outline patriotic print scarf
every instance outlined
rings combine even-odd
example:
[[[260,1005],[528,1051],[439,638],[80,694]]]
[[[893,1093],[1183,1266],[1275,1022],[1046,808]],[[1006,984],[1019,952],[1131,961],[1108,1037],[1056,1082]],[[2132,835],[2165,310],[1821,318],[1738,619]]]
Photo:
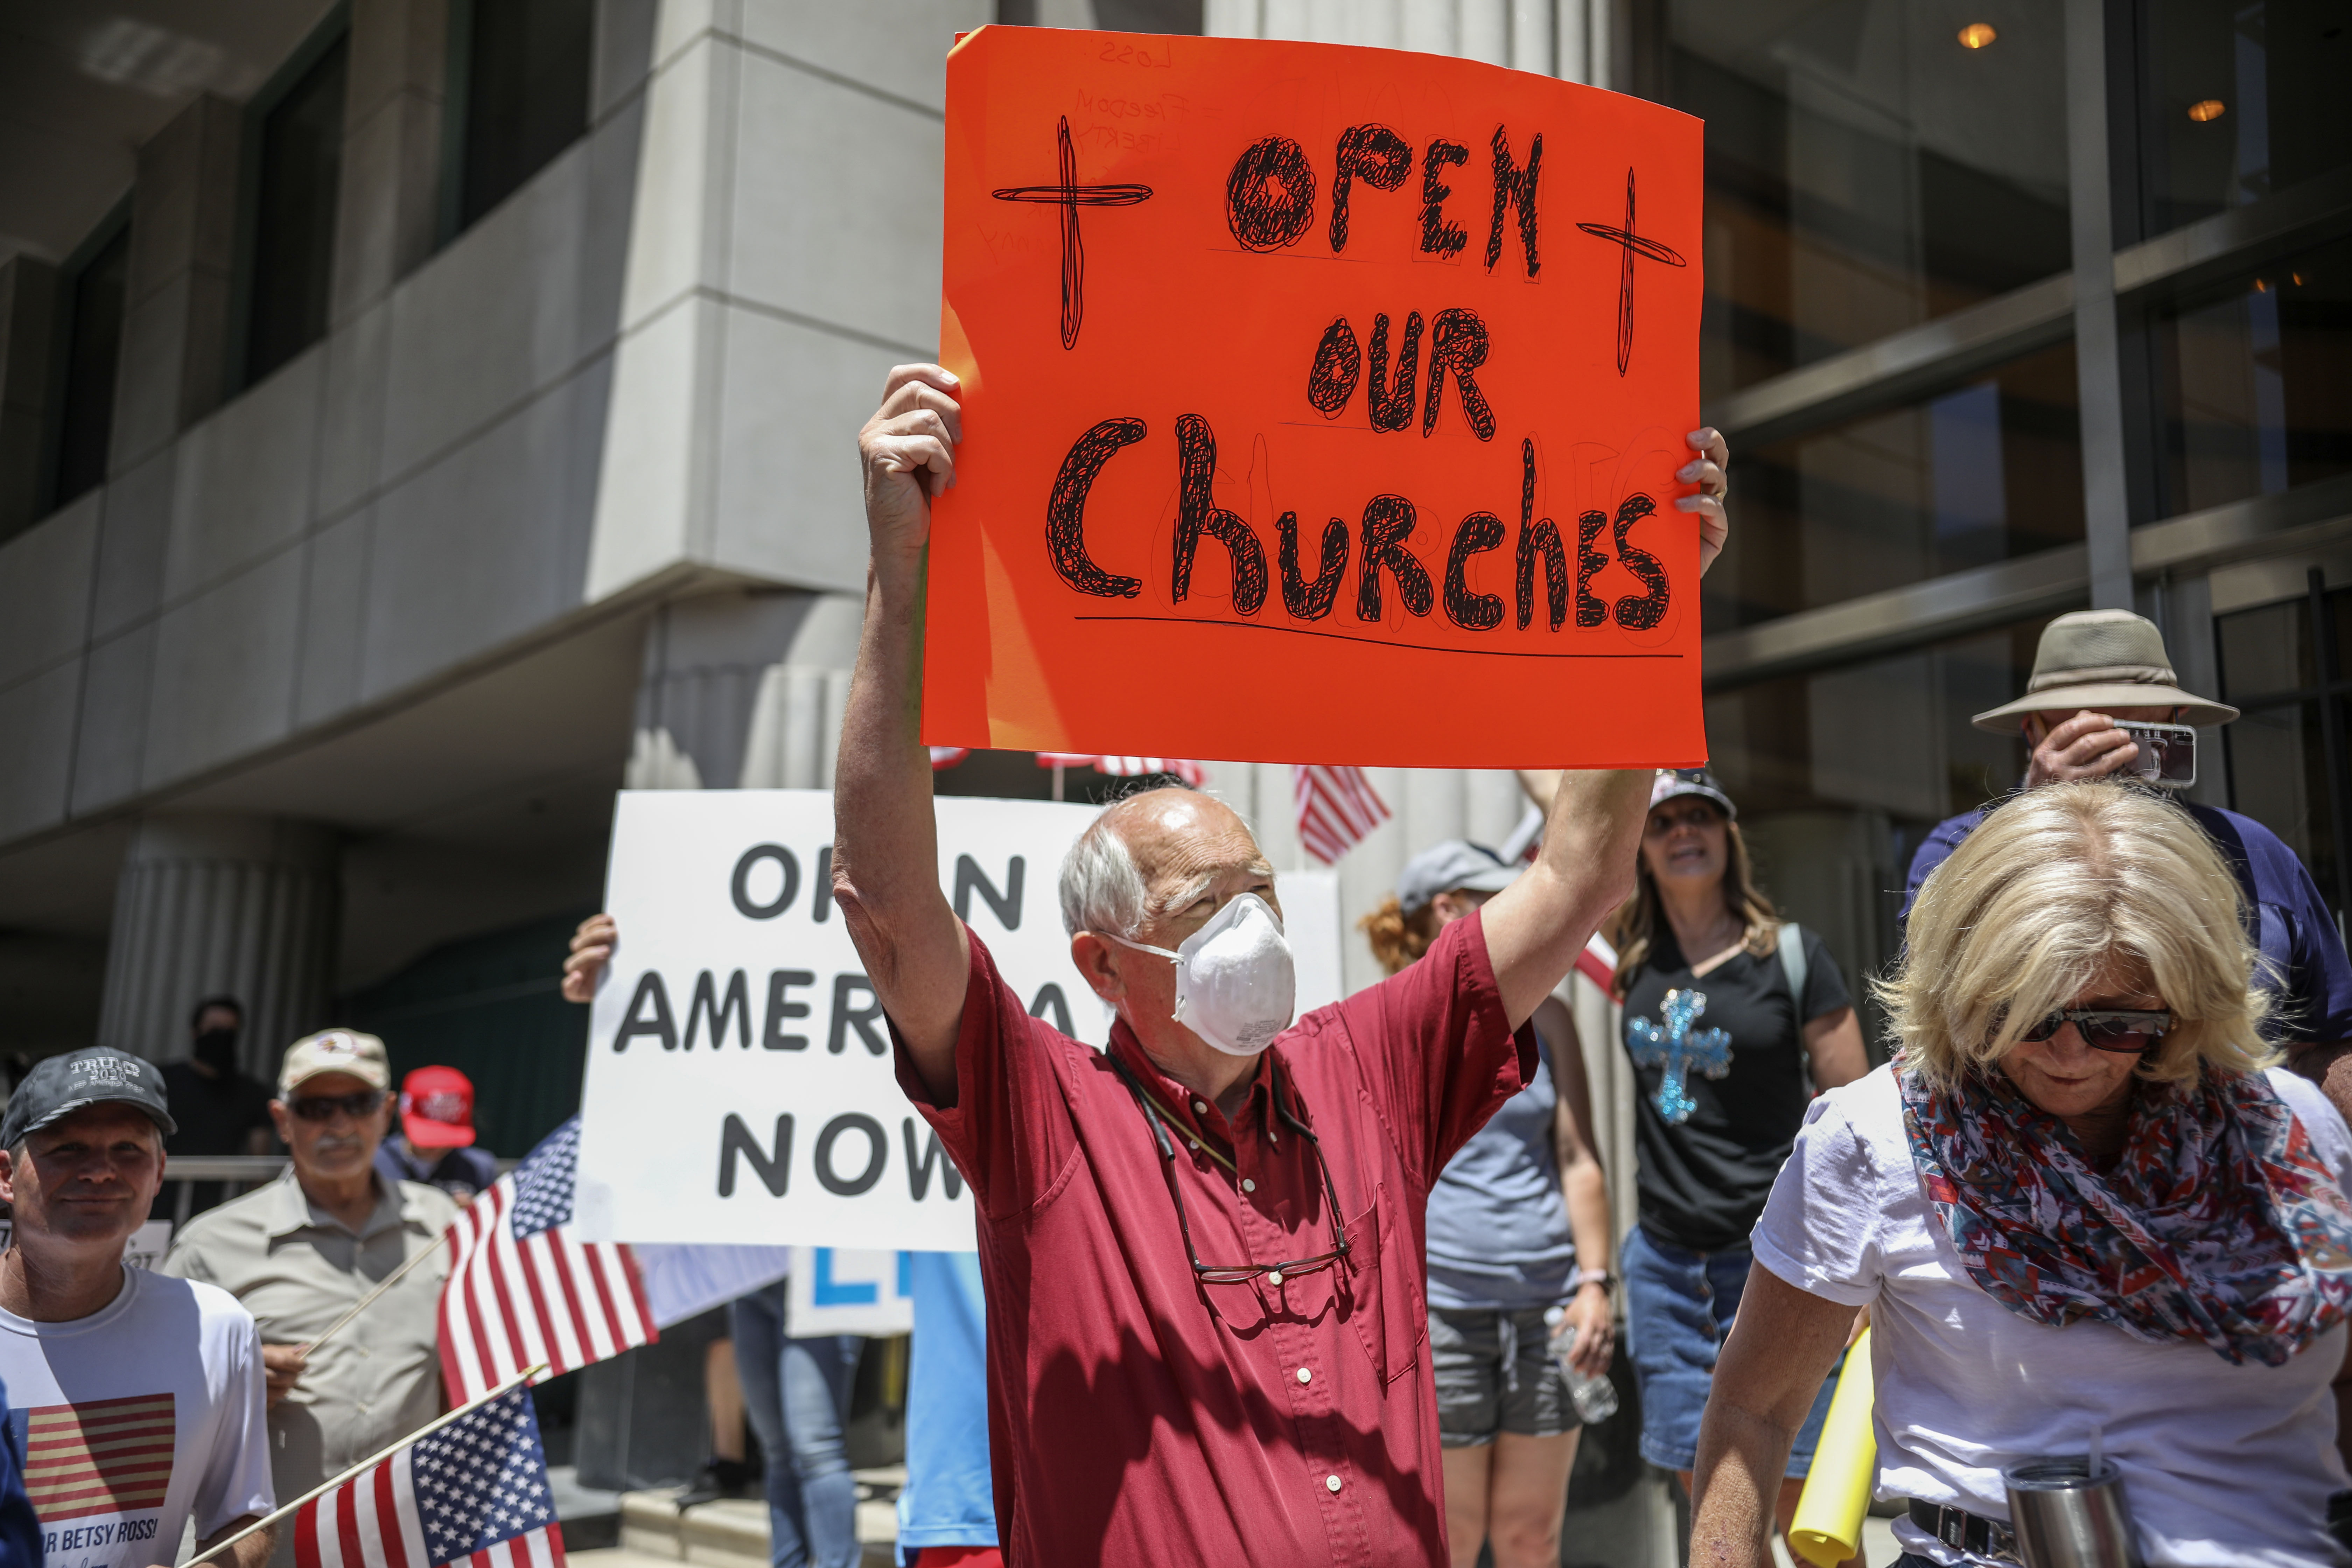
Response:
[[[1955,1093],[1934,1089],[1916,1072],[1898,1072],[1911,1152],[1925,1189],[1972,1279],[2016,1314],[2053,1327],[2093,1319],[2157,1343],[2175,1337],[2200,1342],[2231,1363],[2280,1365],[2352,1311],[2352,1212],[2300,1121],[2261,1074],[2219,1075],[2208,1070],[2197,1084],[2172,1089],[2143,1083],[2135,1098],[2126,1149],[2110,1173],[2097,1173],[2063,1121],[2035,1107],[2004,1075],[1970,1073]]]

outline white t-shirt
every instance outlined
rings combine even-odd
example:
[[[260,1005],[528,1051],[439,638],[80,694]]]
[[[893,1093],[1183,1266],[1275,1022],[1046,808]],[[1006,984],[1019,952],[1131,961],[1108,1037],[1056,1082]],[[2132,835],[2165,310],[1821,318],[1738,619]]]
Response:
[[[34,1322],[0,1310],[0,1373],[26,1458],[27,1489],[43,1528],[45,1568],[142,1568],[174,1563],[190,1517],[200,1540],[245,1514],[266,1514],[275,1507],[265,1416],[265,1381],[254,1319],[219,1288],[124,1268],[121,1294],[98,1313],[69,1322]]]
[[[1872,1306],[1878,1497],[1952,1504],[1997,1520],[2010,1517],[2000,1469],[2030,1457],[2085,1454],[2096,1424],[2106,1458],[2120,1468],[2147,1564],[2305,1568],[2341,1561],[2324,1527],[2327,1497],[2348,1484],[2335,1446],[2336,1418],[2330,1385],[2344,1360],[2348,1331],[2339,1324],[2283,1366],[2232,1365],[2199,1341],[2146,1342],[2104,1322],[2047,1327],[2011,1311],[1972,1281],[1916,1175],[1893,1068],[1885,1067],[1816,1099],[1752,1236],[1755,1259],[1789,1284],[1846,1306]],[[2280,1068],[2268,1079],[2309,1131],[2318,1156],[2342,1184],[2352,1178],[2352,1134],[2314,1085]],[[1949,1566],[1968,1561],[1901,1518],[1894,1530],[1906,1550]]]

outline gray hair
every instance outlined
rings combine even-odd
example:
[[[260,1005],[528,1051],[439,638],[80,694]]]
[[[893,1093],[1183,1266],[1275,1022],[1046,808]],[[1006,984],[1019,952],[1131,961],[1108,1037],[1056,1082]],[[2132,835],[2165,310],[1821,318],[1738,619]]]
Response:
[[[1087,931],[1132,938],[1144,922],[1148,889],[1128,846],[1110,825],[1108,811],[1088,826],[1066,856],[1059,876],[1059,902],[1067,934]]]

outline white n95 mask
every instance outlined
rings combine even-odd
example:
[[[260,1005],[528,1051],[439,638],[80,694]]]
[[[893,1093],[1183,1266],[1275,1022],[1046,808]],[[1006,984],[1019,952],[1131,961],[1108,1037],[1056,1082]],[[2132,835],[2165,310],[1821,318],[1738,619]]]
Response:
[[[1294,958],[1275,910],[1255,893],[1243,893],[1231,900],[1174,952],[1112,936],[1124,946],[1171,959],[1176,964],[1176,1005],[1173,1016],[1217,1050],[1244,1058],[1261,1054],[1291,1021],[1295,1008]]]

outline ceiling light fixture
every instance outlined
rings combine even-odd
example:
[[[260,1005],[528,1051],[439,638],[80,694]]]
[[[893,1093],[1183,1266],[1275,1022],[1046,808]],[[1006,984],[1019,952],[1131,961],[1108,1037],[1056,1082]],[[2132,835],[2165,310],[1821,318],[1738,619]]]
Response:
[[[1996,29],[1990,24],[1977,22],[1963,26],[1957,35],[1958,42],[1965,47],[1971,50],[1980,49],[1995,42],[1998,37]]]
[[[2193,122],[2205,123],[2220,119],[2226,112],[2226,107],[2222,100],[2216,99],[2205,99],[2190,105],[2187,110],[2188,116]]]

